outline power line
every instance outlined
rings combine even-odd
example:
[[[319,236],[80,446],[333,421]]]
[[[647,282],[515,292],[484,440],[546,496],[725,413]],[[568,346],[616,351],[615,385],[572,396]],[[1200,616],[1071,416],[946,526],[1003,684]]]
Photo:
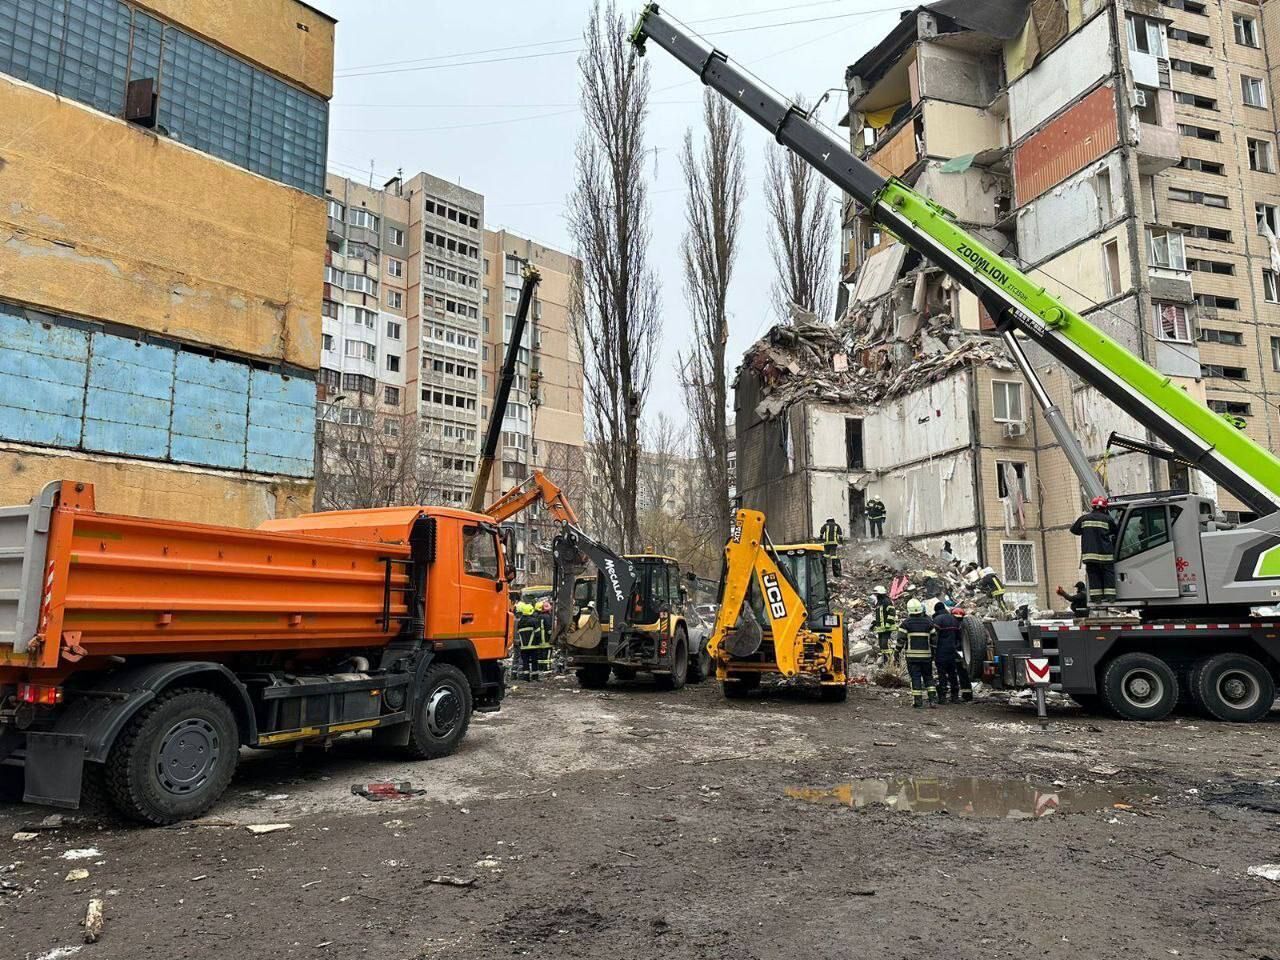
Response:
[[[457,53],[399,60],[375,62],[335,69],[335,77],[360,74],[355,72],[375,68],[437,62],[442,60],[455,59],[492,53],[552,46],[567,43],[575,43],[581,40],[581,35],[556,40],[538,41]],[[850,0],[814,0],[814,2],[790,5],[696,20],[692,23],[710,23],[780,12],[850,2]]]
[[[418,72],[458,67],[529,60],[580,53],[583,48],[574,48],[567,50],[471,60],[461,60],[451,63],[431,63],[420,66],[408,66],[377,70],[352,71],[335,77],[336,79]],[[797,20],[781,21],[716,31],[701,36],[707,37],[720,36],[771,29],[866,16],[878,13],[907,9],[903,6],[894,6],[850,13],[832,15]]]

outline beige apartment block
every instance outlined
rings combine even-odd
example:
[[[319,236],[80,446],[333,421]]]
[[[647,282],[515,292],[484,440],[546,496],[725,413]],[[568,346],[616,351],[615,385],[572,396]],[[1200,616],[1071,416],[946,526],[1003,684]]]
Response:
[[[511,337],[526,265],[532,264],[542,276],[520,344],[515,373],[487,497],[488,502],[528,478],[534,469],[541,469],[571,497],[582,489],[585,468],[582,359],[572,330],[569,306],[571,283],[579,262],[570,255],[505,229],[484,231],[481,403],[480,420],[483,438]],[[536,582],[550,576],[550,557],[538,546],[547,544],[554,530],[547,515],[536,506],[517,518],[517,571],[522,582]]]

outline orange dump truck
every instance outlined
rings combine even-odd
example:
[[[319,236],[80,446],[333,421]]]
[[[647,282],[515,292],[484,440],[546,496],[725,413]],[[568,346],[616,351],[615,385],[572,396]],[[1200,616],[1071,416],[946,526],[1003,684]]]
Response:
[[[405,507],[314,514],[269,522],[253,530],[97,513],[92,484],[53,482],[28,506],[0,508],[0,762],[24,767],[26,801],[76,807],[84,785],[100,786],[124,815],[157,825],[200,815],[214,803],[232,779],[240,747],[291,747],[368,729],[378,744],[398,746],[415,759],[452,753],[467,729],[473,710],[498,710],[504,692],[502,663],[511,641],[506,546],[490,517],[458,509]]]

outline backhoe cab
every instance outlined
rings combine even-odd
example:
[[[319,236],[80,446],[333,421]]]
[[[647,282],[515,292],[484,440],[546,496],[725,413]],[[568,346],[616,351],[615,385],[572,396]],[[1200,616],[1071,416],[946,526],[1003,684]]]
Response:
[[[844,701],[847,695],[844,631],[841,616],[830,609],[822,547],[816,544],[772,546],[767,539],[763,512],[739,509],[726,548],[716,625],[707,648],[726,697],[737,699],[759,686],[766,673],[805,678],[817,684],[825,701]]]

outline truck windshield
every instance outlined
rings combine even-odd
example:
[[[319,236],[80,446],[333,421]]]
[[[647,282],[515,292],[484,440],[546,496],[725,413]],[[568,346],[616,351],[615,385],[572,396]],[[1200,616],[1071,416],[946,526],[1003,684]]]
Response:
[[[634,600],[632,622],[642,624],[657,622],[661,611],[670,606],[673,601],[671,586],[670,571],[666,563],[642,560],[636,563],[637,571],[637,595]]]

